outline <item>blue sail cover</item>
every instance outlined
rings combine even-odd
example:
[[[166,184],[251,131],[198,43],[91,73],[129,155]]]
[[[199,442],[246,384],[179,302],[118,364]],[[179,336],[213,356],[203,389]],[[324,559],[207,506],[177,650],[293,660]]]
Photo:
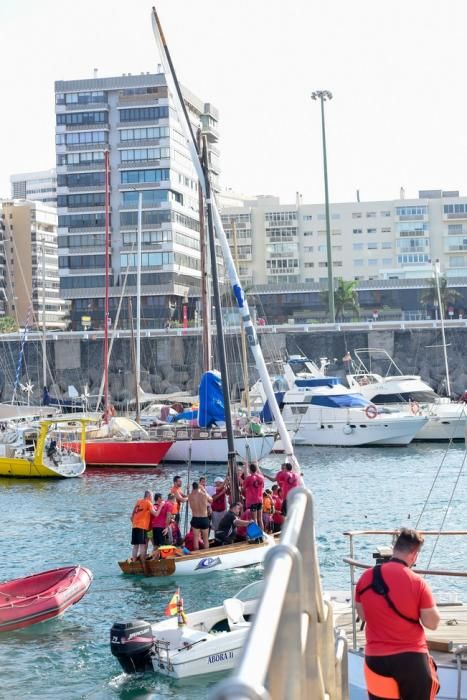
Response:
[[[310,403],[317,406],[333,408],[346,408],[357,407],[366,408],[371,402],[366,399],[361,395],[357,394],[345,394],[343,395],[318,395],[312,397]]]
[[[199,388],[199,399],[198,422],[200,427],[207,428],[213,425],[225,422],[225,413],[221,377],[219,373],[214,371],[208,371],[202,376]]]

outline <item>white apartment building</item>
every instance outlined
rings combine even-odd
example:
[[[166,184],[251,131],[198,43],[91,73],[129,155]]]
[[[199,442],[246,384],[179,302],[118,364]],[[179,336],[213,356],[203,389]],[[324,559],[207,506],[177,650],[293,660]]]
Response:
[[[428,278],[432,276],[431,260],[440,259],[442,273],[452,280],[467,277],[467,197],[460,197],[458,192],[437,190],[420,191],[418,198],[405,198],[402,189],[400,199],[366,202],[330,203],[333,274],[346,280],[375,280]],[[300,284],[325,285],[327,281],[326,217],[324,204],[304,204],[299,194],[294,204],[281,204],[279,198],[271,196],[260,196],[255,198],[237,197],[238,204],[234,205],[236,197],[231,191],[221,195],[222,217],[233,249],[235,232],[239,275],[245,285],[277,285]]]
[[[2,217],[2,231],[5,260],[4,268],[6,313],[17,321],[18,326],[41,327],[44,321],[47,328],[65,329],[68,324],[66,317],[69,307],[59,294],[59,280],[57,234],[57,213],[55,208],[39,202],[24,200],[5,200],[1,203]]]
[[[34,201],[40,201],[52,206],[56,206],[57,200],[57,178],[55,169],[17,174],[10,175],[11,191],[11,197],[14,199],[26,199]]]

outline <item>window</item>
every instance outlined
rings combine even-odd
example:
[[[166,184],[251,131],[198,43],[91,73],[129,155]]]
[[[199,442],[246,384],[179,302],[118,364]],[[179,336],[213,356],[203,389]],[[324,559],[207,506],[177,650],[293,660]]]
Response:
[[[169,111],[168,106],[159,106],[155,107],[119,109],[120,114],[120,122],[159,120],[161,118],[167,118],[169,115]]]
[[[363,250],[364,244],[362,243],[353,243],[352,247],[354,251],[355,250]]]
[[[420,206],[416,207],[396,207],[396,212],[397,216],[402,217],[422,217],[427,215],[427,206]],[[444,209],[446,213],[446,205]]]
[[[105,193],[84,193],[86,194],[66,195],[57,195],[57,206],[60,207],[76,208],[81,207],[81,208],[94,207],[103,207],[105,204]]]
[[[90,112],[74,112],[59,114],[56,115],[56,121],[57,125],[61,125],[70,126],[74,125],[101,124],[108,122],[108,111],[92,111]]]
[[[319,267],[322,268],[326,268],[328,267],[328,263],[323,261],[324,262],[319,262]]]
[[[170,157],[170,149],[166,147],[162,148],[155,148],[133,149],[124,150],[120,151],[120,159],[122,163],[129,161],[152,160],[157,160],[161,158],[166,158]]]
[[[340,219],[341,217],[340,213],[331,213],[331,219],[336,220]]]
[[[420,264],[425,263],[429,261],[429,256],[421,254],[411,254],[407,255],[398,255],[398,263],[403,264]]]
[[[362,213],[360,212],[353,212],[352,214],[352,218],[355,219],[363,218],[362,217]]]
[[[57,165],[82,165],[99,164],[103,164],[104,160],[104,155],[103,151],[93,151],[89,152],[81,152],[62,154],[57,155]]]
[[[459,234],[463,233],[463,224],[448,224],[448,234]]]
[[[319,245],[317,248],[318,252],[320,252],[322,253],[327,251],[327,245]]]
[[[144,252],[141,255],[141,267],[160,267],[167,264],[172,264],[174,261],[174,253],[171,252],[167,253],[156,252],[152,253]],[[133,267],[137,267],[137,253],[124,253],[120,255],[120,263],[122,268]]]
[[[377,229],[375,228],[368,228],[367,230],[367,234],[375,234],[377,233]]]
[[[379,260],[378,259],[374,259],[370,258],[368,261],[368,265],[371,266],[375,266],[379,264]]]
[[[96,213],[88,214],[58,215],[58,227],[79,228],[105,228],[105,214],[100,212]]]
[[[383,258],[382,261],[382,265],[385,266],[391,266],[393,263],[393,259],[391,258]]]
[[[77,145],[88,144],[107,143],[108,139],[108,132],[104,131],[87,131],[83,132],[72,132],[64,134],[57,134],[56,140],[58,145]],[[62,139],[63,135],[65,137],[64,142]]]
[[[368,212],[366,212],[366,217],[369,218],[375,218],[376,216],[376,212],[372,211]]]
[[[342,250],[342,246],[340,245],[332,245],[332,251],[337,252],[341,252]]]
[[[305,262],[304,265],[305,268],[312,268],[314,267],[314,263],[312,262]]]
[[[381,230],[382,233],[389,233],[391,232],[391,228],[389,227],[382,227]]]
[[[353,263],[355,267],[360,267],[364,265],[364,260],[362,259],[354,259]]]
[[[162,138],[169,137],[169,127],[144,127],[146,128],[122,129],[120,131],[120,142],[128,141],[161,139]]]
[[[308,253],[312,253],[314,250],[314,246],[304,246],[304,252]]]
[[[333,261],[333,267],[342,267],[343,265],[342,261]]]
[[[388,241],[383,241],[381,245],[382,249],[392,249],[393,245],[392,246],[392,242]]]
[[[464,267],[466,258],[463,256],[450,256],[449,261],[449,266],[452,267]]]
[[[320,214],[318,214],[317,217],[318,220],[326,220],[326,215],[322,213]]]
[[[65,104],[69,105],[76,104],[81,104],[85,105],[106,102],[106,93],[103,91],[86,91],[88,92],[70,93],[56,93],[56,104]]]
[[[353,234],[362,234],[362,229],[353,229]]]
[[[303,221],[311,221],[313,217],[311,216],[313,215],[304,215],[303,217]]]
[[[384,210],[386,211],[381,211],[380,213],[382,217],[390,217],[391,215],[391,211],[390,211]]]
[[[72,188],[79,187],[92,187],[96,186],[105,187],[105,172],[83,172],[85,173],[80,173],[65,175],[58,174],[57,179],[57,185],[60,187],[64,186]]]
[[[312,236],[313,234],[313,232],[311,231],[304,231],[303,235],[306,236]]]
[[[271,222],[285,222],[290,221],[294,222],[297,218],[297,214],[296,211],[282,211],[278,212],[265,212],[265,220]]]
[[[158,182],[169,179],[169,169],[165,168],[160,169],[142,170],[135,170],[121,171],[121,183],[126,184],[152,182]]]
[[[142,198],[143,204],[154,204],[163,201],[168,201],[168,190],[158,189],[160,190],[144,190],[142,193]],[[122,206],[125,207],[138,205],[139,193],[134,191],[122,192]]]
[[[378,243],[376,242],[368,242],[367,247],[368,250],[373,250],[378,249]]]

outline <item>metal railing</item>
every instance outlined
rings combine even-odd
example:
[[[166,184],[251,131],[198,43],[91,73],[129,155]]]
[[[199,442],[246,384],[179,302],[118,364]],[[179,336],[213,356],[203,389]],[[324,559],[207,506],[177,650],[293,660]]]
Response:
[[[216,686],[209,696],[210,700],[283,700],[288,697],[297,700],[344,700],[348,698],[347,657],[347,643],[344,635],[334,633],[332,605],[323,599],[314,530],[313,500],[311,492],[303,487],[292,490],[288,503],[288,516],[279,544],[269,551],[265,560],[265,586],[236,670],[231,676]]]

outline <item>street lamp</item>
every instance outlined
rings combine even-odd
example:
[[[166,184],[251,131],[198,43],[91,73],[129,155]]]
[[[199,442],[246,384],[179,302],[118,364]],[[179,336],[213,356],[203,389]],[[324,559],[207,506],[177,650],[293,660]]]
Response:
[[[325,90],[312,92],[311,97],[314,101],[320,99],[321,107],[322,137],[323,153],[324,186],[325,192],[326,237],[328,277],[328,292],[329,314],[332,322],[335,322],[334,286],[332,263],[332,251],[331,236],[330,219],[329,200],[328,183],[327,166],[326,143],[324,108],[324,101],[332,99],[332,92]]]

